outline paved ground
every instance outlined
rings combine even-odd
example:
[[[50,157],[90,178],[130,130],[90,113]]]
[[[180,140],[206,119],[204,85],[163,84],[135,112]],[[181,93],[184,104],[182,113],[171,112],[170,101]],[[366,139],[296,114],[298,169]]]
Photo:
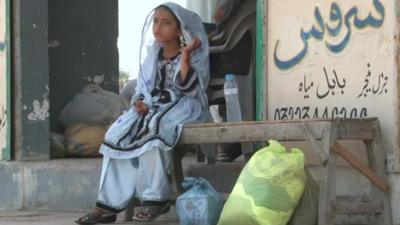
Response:
[[[31,211],[4,211],[0,210],[0,225],[56,225],[73,225],[76,223],[74,221],[84,213],[82,212],[48,212],[37,211],[39,212]],[[172,207],[169,213],[162,216],[156,221],[147,223],[129,222],[123,222],[119,221],[114,224],[122,224],[126,225],[129,224],[158,225],[179,225],[179,223],[175,213],[175,209],[176,208]]]

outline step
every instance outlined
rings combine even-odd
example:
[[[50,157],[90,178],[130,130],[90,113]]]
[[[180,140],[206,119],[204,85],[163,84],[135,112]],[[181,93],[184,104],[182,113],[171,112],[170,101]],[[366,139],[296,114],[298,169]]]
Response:
[[[48,210],[84,210],[93,207],[97,198],[98,186],[101,168],[101,158],[83,159],[61,159],[45,161],[25,162],[27,161],[0,162],[0,175],[1,181],[0,204],[0,209],[25,209]],[[195,156],[190,154],[185,156],[182,162],[185,176],[200,176],[210,180],[211,184],[216,186],[217,190],[226,191],[230,191],[234,184],[241,168],[234,164],[230,165],[226,164],[218,165],[197,164]]]

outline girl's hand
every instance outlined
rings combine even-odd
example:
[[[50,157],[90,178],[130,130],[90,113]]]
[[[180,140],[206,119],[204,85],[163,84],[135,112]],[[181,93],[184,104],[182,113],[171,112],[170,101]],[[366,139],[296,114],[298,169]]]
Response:
[[[187,74],[190,68],[190,55],[193,51],[201,46],[201,42],[199,38],[197,37],[195,37],[190,44],[185,47],[182,49],[181,62],[181,79],[182,81],[186,79]]]
[[[135,109],[138,114],[143,117],[144,116],[146,116],[149,111],[149,109],[147,105],[141,100],[138,101],[134,103]]]

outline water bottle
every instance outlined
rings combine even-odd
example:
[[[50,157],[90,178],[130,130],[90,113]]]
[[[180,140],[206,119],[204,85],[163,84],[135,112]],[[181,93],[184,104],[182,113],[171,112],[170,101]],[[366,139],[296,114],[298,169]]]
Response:
[[[224,89],[224,93],[226,105],[227,121],[230,122],[236,121],[240,121],[242,120],[241,115],[241,111],[239,101],[238,88],[234,75],[228,73],[225,77]]]

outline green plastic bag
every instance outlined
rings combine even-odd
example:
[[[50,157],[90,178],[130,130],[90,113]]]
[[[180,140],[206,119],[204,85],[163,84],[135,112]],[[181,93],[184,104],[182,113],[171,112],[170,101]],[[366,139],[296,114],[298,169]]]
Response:
[[[286,152],[285,147],[280,144],[276,141],[270,139],[269,146],[258,151],[249,161],[242,171],[232,191],[230,196],[224,206],[218,225],[286,225],[290,218],[303,192],[305,184],[304,159],[304,155],[300,149],[291,149],[290,153]]]

